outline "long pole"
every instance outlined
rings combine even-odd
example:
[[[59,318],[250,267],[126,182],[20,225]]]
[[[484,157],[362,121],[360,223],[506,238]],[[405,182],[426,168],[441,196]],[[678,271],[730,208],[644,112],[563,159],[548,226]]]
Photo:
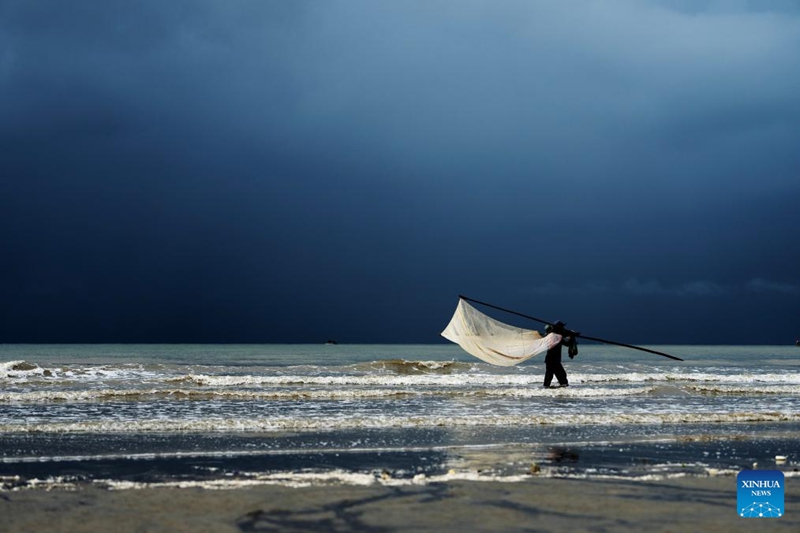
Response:
[[[628,344],[614,341],[607,340],[589,336],[578,334],[582,338],[598,342],[620,346],[638,350],[666,357],[674,360],[681,361],[685,361],[678,357],[658,351],[646,348]]]
[[[527,315],[511,310],[496,306],[488,303],[473,299],[463,295],[459,295],[459,298],[492,308],[512,314],[525,318],[538,322],[545,324],[552,325],[552,323],[538,318]]]
[[[678,357],[655,350],[629,344],[584,335],[578,332],[573,332],[575,336],[594,341],[628,348],[642,351],[658,355],[679,361],[685,361]],[[459,295],[459,298],[505,312],[545,324],[553,325],[552,323],[532,316],[527,315],[511,310],[473,299],[463,295]]]

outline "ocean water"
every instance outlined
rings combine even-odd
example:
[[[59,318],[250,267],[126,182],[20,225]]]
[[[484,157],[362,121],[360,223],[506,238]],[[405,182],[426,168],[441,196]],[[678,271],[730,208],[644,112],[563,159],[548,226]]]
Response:
[[[570,388],[543,389],[544,363],[539,357],[513,368],[493,367],[472,357],[453,344],[424,345],[0,345],[0,487],[4,490],[94,483],[117,489],[161,484],[226,488],[264,482],[291,485],[338,483],[423,483],[453,478],[519,481],[529,475],[579,477],[630,477],[646,479],[662,476],[734,473],[745,468],[777,468],[792,476],[800,464],[800,350],[794,346],[651,346],[685,359],[684,363],[615,346],[584,344],[574,361],[564,357]]]

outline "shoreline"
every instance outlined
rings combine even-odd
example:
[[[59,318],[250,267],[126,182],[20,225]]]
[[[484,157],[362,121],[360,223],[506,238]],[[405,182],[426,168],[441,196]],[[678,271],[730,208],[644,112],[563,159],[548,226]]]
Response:
[[[518,441],[512,437],[541,438],[543,434],[524,429],[522,434],[490,432],[481,442],[468,435],[453,436],[445,430],[417,432],[404,430],[361,433],[319,433],[288,436],[284,439],[255,436],[218,436],[205,440],[180,434],[128,435],[116,439],[109,435],[0,435],[0,448],[7,450],[0,458],[0,491],[34,489],[67,489],[73,486],[101,486],[113,489],[183,487],[212,488],[280,484],[289,487],[313,485],[369,485],[373,483],[396,486],[455,481],[500,482],[514,483],[527,480],[531,473],[537,478],[604,479],[668,479],[672,477],[736,475],[738,471],[754,469],[781,469],[787,477],[797,477],[800,463],[793,452],[799,434],[794,425],[783,432],[765,431],[761,434],[739,431],[723,436],[718,432],[675,435],[652,434],[634,439],[632,434],[615,441],[570,441],[550,444]]]
[[[226,490],[191,488],[155,488],[112,490],[86,484],[74,490],[28,490],[0,492],[0,531],[88,532],[115,531],[231,532],[252,531],[565,531],[752,531],[800,531],[800,480],[788,477],[785,489],[785,516],[772,519],[748,519],[737,516],[736,476],[684,477],[657,480],[530,478],[516,482],[454,480],[417,485],[389,486],[383,484],[314,486],[294,488],[277,485],[262,485]]]

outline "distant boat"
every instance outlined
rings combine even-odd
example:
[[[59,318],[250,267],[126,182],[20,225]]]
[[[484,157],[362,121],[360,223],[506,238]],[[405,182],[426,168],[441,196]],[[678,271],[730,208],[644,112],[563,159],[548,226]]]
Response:
[[[336,341],[332,340],[329,340],[324,344],[329,345],[337,345],[338,343]]]

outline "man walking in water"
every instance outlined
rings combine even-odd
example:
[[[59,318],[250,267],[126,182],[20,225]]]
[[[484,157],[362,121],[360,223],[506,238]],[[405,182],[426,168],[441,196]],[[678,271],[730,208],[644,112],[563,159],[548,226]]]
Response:
[[[548,350],[545,358],[546,370],[544,381],[544,388],[550,388],[554,374],[561,387],[568,387],[567,373],[561,363],[561,355],[562,345],[568,346],[568,353],[571,360],[578,353],[576,333],[566,329],[565,324],[561,321],[556,321],[552,326],[548,324],[545,328],[545,334],[554,333],[562,336],[562,340]]]

